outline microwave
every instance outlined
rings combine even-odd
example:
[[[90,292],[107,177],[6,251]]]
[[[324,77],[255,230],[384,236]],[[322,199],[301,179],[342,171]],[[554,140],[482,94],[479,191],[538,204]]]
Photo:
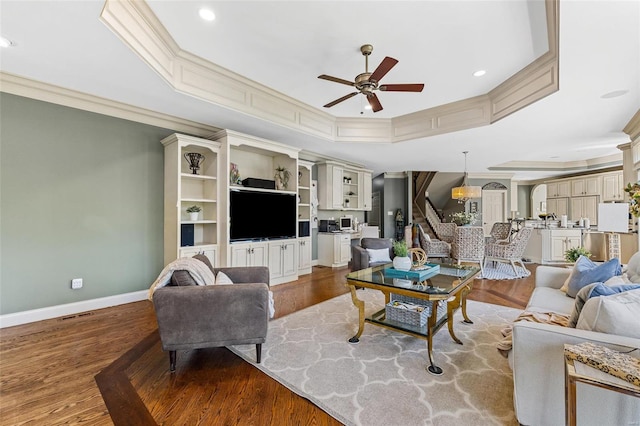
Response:
[[[353,223],[354,219],[352,215],[347,215],[349,216],[344,216],[339,218],[339,226],[340,230],[353,230]]]
[[[320,220],[319,223],[319,232],[334,232],[339,230],[338,224],[337,224],[335,220]]]

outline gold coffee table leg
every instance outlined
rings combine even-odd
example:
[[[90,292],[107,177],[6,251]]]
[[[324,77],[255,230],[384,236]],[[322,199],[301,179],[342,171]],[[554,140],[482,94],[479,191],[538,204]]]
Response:
[[[355,285],[348,284],[350,289],[351,296],[353,304],[358,308],[359,312],[359,327],[357,332],[355,336],[354,336],[348,340],[351,343],[359,343],[359,338],[363,332],[365,320],[364,305],[364,301],[357,298],[356,289]]]
[[[428,372],[434,375],[440,375],[443,373],[442,369],[434,364],[432,351],[433,347],[433,338],[434,330],[437,320],[438,301],[434,300],[432,307],[432,312],[429,318],[428,323],[427,341],[429,362],[430,364],[427,368]]]
[[[471,291],[471,287],[472,286],[468,285],[461,291],[461,307],[462,313],[464,320],[463,322],[469,324],[473,324],[473,321],[470,320],[467,314],[466,306],[467,298],[468,293]]]
[[[460,301],[457,295],[455,300],[447,303],[447,324],[450,335],[455,342],[462,345],[464,343],[455,336],[453,326],[453,320],[454,312],[460,305]]]

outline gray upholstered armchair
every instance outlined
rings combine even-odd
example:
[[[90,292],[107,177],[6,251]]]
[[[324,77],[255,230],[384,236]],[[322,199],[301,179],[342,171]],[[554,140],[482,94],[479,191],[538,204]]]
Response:
[[[256,362],[261,362],[261,346],[266,339],[269,315],[269,270],[265,267],[212,268],[214,273],[223,272],[233,281],[234,285],[216,285],[196,286],[187,271],[174,271],[170,285],[157,289],[152,295],[163,349],[169,351],[170,363],[170,371],[176,371],[176,350],[190,350],[202,348],[227,346],[241,344],[256,344]]]
[[[366,249],[376,250],[380,250],[384,249],[388,250],[389,254],[388,258],[392,260],[394,256],[392,239],[384,238],[362,238],[360,244],[351,246],[352,253],[351,266],[351,271],[356,271],[381,264],[388,263],[390,260],[377,262],[375,260],[371,261],[371,257],[369,251]]]

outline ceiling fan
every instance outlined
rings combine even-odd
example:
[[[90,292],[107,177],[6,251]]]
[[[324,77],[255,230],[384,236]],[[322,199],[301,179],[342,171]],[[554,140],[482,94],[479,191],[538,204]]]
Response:
[[[371,74],[368,70],[368,58],[374,47],[368,43],[359,48],[363,56],[365,56],[365,72],[356,76],[354,82],[331,76],[325,74],[318,76],[318,78],[343,84],[354,87],[359,91],[351,93],[324,105],[325,108],[329,108],[354,96],[360,93],[366,96],[369,103],[374,113],[384,109],[374,91],[376,90],[385,91],[410,92],[420,92],[424,89],[424,84],[389,84],[379,85],[379,82],[399,61],[390,57],[385,57],[378,67]]]

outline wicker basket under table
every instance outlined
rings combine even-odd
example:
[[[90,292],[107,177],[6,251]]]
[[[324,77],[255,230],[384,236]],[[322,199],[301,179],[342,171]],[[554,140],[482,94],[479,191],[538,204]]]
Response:
[[[407,296],[392,293],[390,302],[385,307],[386,319],[393,320],[415,326],[421,327],[425,326],[432,311],[433,302]],[[447,307],[444,301],[438,304],[437,320],[439,320],[447,314]],[[398,306],[393,306],[396,301],[401,304]]]

